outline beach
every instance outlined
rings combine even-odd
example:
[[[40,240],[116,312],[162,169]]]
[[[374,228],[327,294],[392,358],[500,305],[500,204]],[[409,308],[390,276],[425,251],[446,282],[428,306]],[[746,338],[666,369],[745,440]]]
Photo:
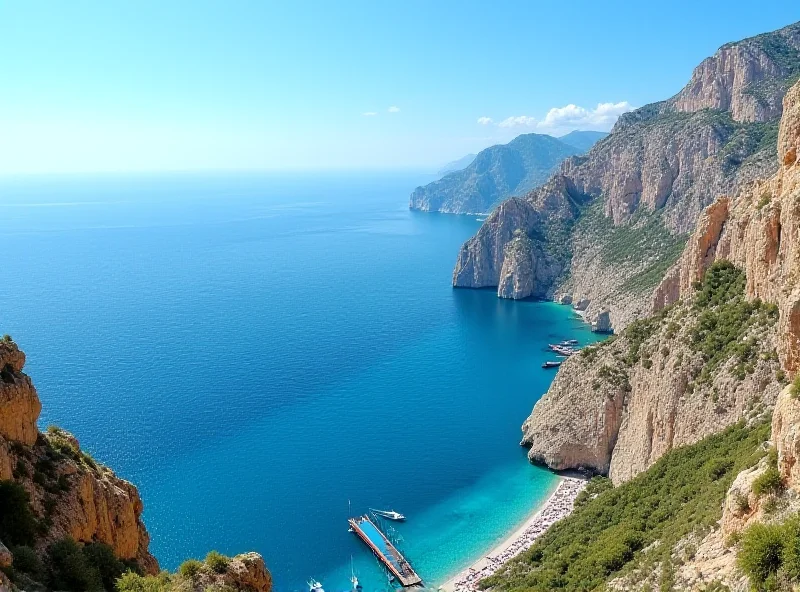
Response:
[[[542,506],[516,530],[477,561],[448,580],[438,588],[446,592],[473,592],[481,580],[492,575],[507,562],[532,546],[535,541],[554,523],[570,514],[577,496],[586,486],[586,480],[570,477],[562,477],[555,490]]]

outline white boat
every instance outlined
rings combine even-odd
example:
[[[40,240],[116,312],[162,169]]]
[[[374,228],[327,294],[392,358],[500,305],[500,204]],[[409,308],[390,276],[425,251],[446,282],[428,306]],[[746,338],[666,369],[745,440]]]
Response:
[[[309,587],[309,591],[312,592],[324,592],[324,590],[321,583],[313,578],[311,578],[307,583]]]
[[[403,521],[407,518],[404,515],[393,510],[383,510],[370,509],[375,515],[392,520],[399,521]]]
[[[354,570],[352,555],[351,557],[351,575],[350,580],[352,584],[352,592],[360,592],[364,589],[359,582]]]

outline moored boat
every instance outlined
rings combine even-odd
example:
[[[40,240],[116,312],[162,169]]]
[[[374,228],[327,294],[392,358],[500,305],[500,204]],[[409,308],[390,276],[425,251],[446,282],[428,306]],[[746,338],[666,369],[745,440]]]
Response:
[[[370,511],[376,515],[390,520],[399,521],[403,521],[407,518],[402,514],[393,510],[382,510],[370,509]]]
[[[553,368],[558,367],[563,363],[560,361],[547,361],[542,364],[542,368]]]

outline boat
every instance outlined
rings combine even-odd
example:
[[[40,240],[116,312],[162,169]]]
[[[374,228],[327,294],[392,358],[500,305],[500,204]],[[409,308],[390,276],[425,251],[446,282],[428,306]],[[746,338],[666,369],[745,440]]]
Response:
[[[576,339],[568,339],[570,340],[565,340],[561,342],[561,345],[566,346],[573,346],[578,344],[578,340]]]
[[[404,515],[393,510],[382,510],[370,509],[370,511],[376,515],[390,520],[399,521],[405,521],[406,517]]]
[[[353,559],[351,554],[351,575],[350,580],[352,584],[352,592],[360,592],[363,590],[363,586],[359,582],[354,570],[353,563]]]
[[[560,355],[566,357],[570,356],[578,352],[572,347],[556,344],[549,344],[548,346],[551,350]]]
[[[325,592],[323,588],[321,583],[313,578],[311,578],[307,583],[309,587],[309,592]]]
[[[563,363],[560,361],[547,361],[542,364],[542,368],[553,368],[558,367]]]

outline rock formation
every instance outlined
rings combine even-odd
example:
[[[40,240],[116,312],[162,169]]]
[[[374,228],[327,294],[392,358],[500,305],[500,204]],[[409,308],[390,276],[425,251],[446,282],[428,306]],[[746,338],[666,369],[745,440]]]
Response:
[[[39,399],[31,380],[23,371],[25,355],[9,337],[0,341],[0,480],[14,480],[22,485],[29,495],[31,508],[44,529],[37,534],[35,549],[43,556],[51,543],[69,537],[80,543],[106,543],[118,558],[133,561],[147,574],[158,574],[159,563],[149,552],[149,535],[141,519],[143,503],[135,486],[117,476],[108,468],[97,463],[81,449],[77,439],[66,431],[51,426],[44,434],[39,432],[36,425],[41,408]],[[236,589],[269,592],[272,579],[259,554],[250,553],[232,558],[225,574],[217,574],[209,584],[225,584]],[[0,540],[0,567],[7,566],[12,556]],[[0,571],[0,588],[11,585]]]
[[[756,178],[775,172],[773,135],[781,112],[781,101],[791,81],[796,79],[800,57],[800,23],[781,30],[727,45],[697,67],[688,85],[673,98],[621,116],[610,135],[584,156],[570,157],[551,181],[523,197],[533,211],[520,217],[521,207],[496,209],[477,234],[462,247],[452,279],[455,287],[499,286],[506,246],[517,229],[538,240],[535,248],[564,254],[551,260],[553,284],[536,288],[536,295],[569,294],[590,299],[590,316],[608,307],[613,327],[618,330],[649,310],[649,293],[678,254],[687,233],[693,230],[699,214],[719,195],[729,194]],[[514,251],[515,282],[527,286],[519,261],[528,262]],[[519,297],[505,288],[499,296]]]
[[[746,289],[749,297],[777,303],[780,311],[778,352],[785,369],[794,373],[800,363],[800,243],[800,212],[797,201],[800,196],[800,166],[798,162],[798,146],[800,142],[800,84],[795,84],[785,96],[777,150],[778,172],[769,179],[757,181],[733,198],[721,197],[705,211],[696,230],[679,260],[670,270],[653,295],[653,309],[658,310],[691,292],[692,285],[716,259],[730,260],[744,270],[748,279]]]
[[[769,180],[757,181],[734,198],[721,198],[706,209],[678,262],[667,274],[652,296],[657,314],[630,326],[618,339],[569,359],[561,368],[547,394],[537,404],[523,427],[523,444],[531,446],[529,458],[558,469],[581,467],[608,474],[617,483],[641,473],[671,447],[696,441],[744,417],[747,410],[758,403],[770,407],[778,397],[780,372],[797,370],[800,348],[800,170],[797,154],[800,143],[800,81],[786,93],[778,143],[779,171]],[[708,369],[708,361],[692,345],[702,313],[693,303],[697,285],[716,260],[730,261],[744,272],[743,297],[754,303],[767,302],[777,304],[777,325],[753,324],[739,339],[759,349],[758,359],[747,363],[747,373],[733,359],[723,362],[712,375]]]
[[[41,516],[48,514],[51,524],[46,534],[39,539],[38,546],[43,550],[53,541],[69,536],[80,542],[99,541],[108,544],[119,558],[134,560],[149,573],[158,572],[158,563],[148,550],[149,536],[141,518],[143,506],[137,490],[132,484],[119,478],[109,469],[98,465],[80,450],[75,439],[59,429],[46,434],[39,433],[36,426],[41,405],[30,378],[22,372],[25,356],[12,341],[4,340],[0,345],[0,365],[3,369],[0,386],[0,480],[14,479],[22,484],[29,493],[34,510]],[[54,504],[51,491],[58,489]],[[52,504],[52,510],[45,509]]]

